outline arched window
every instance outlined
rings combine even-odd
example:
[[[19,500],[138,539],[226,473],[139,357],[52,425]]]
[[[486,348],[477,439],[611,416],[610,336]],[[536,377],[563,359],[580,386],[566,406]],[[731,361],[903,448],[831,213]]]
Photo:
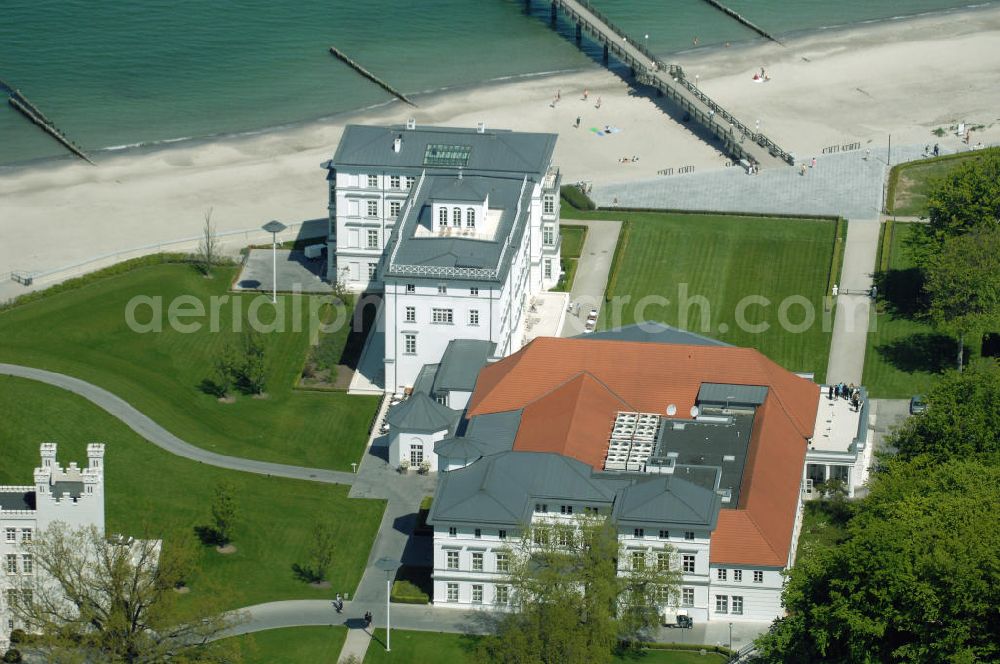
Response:
[[[455,227],[461,227],[461,209],[458,207],[454,207],[452,215],[452,225]]]
[[[466,228],[475,228],[476,222],[476,214],[474,208],[470,207],[471,208],[467,208],[466,215]]]
[[[448,212],[446,207],[443,206],[439,208],[439,226],[447,226],[448,220]]]

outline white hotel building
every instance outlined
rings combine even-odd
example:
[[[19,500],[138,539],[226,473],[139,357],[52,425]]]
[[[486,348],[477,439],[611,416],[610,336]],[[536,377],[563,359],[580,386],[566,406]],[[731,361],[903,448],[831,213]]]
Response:
[[[399,393],[413,386],[423,366],[439,361],[452,339],[479,340],[495,344],[495,355],[506,356],[520,348],[524,339],[524,317],[533,296],[556,285],[560,275],[559,194],[560,176],[550,163],[557,136],[500,130],[417,127],[412,121],[405,126],[383,127],[351,125],[346,128],[334,158],[323,165],[328,169],[330,234],[327,272],[351,290],[381,293],[383,298],[376,330],[382,330],[385,390]]]
[[[66,468],[59,466],[56,459],[57,446],[53,443],[43,443],[40,448],[41,466],[34,470],[34,484],[21,486],[0,486],[0,556],[3,566],[0,583],[0,652],[8,648],[10,631],[18,627],[10,610],[10,603],[17,600],[14,581],[20,576],[36,574],[31,555],[24,545],[32,540],[33,536],[56,522],[61,522],[72,528],[81,528],[94,525],[103,533],[105,520],[103,459],[105,445],[96,443],[87,445],[87,468],[79,468],[74,461]]]

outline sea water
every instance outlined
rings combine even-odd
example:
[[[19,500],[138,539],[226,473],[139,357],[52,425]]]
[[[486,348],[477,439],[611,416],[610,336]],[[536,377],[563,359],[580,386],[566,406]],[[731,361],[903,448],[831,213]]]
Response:
[[[595,44],[579,51],[572,40],[572,26],[561,19],[558,32],[548,27],[549,2],[534,0],[526,13],[524,0],[295,0],[101,0],[4,0],[0,21],[0,78],[17,87],[70,137],[89,151],[118,150],[225,134],[260,131],[387,103],[393,98],[330,55],[327,49],[333,44],[407,95],[592,66],[600,53]],[[691,47],[696,36],[700,47],[758,41],[760,37],[702,0],[596,0],[595,5],[629,33],[646,40],[651,49],[664,56]],[[730,7],[776,36],[963,7],[971,0],[723,0]],[[0,110],[0,164],[13,166],[56,157],[67,158],[62,147],[4,103]]]

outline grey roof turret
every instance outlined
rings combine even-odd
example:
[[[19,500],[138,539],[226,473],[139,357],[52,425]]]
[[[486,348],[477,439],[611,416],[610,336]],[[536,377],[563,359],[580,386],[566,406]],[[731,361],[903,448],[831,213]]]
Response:
[[[424,393],[415,393],[405,401],[389,410],[386,420],[392,427],[408,431],[429,433],[450,429],[460,417],[461,413],[436,402]]]

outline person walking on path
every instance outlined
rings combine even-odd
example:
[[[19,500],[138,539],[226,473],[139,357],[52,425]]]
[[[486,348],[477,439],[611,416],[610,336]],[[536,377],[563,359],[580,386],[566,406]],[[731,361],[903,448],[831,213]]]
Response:
[[[814,168],[816,166],[817,160],[814,156],[811,161],[811,163],[810,168]]]
[[[343,599],[342,595],[338,592],[334,603],[337,613],[341,613],[343,608]]]
[[[366,611],[364,615],[364,619],[366,628],[370,627],[372,623],[372,614],[370,611]]]
[[[800,175],[805,177],[807,169],[807,165],[804,163],[801,164]]]

